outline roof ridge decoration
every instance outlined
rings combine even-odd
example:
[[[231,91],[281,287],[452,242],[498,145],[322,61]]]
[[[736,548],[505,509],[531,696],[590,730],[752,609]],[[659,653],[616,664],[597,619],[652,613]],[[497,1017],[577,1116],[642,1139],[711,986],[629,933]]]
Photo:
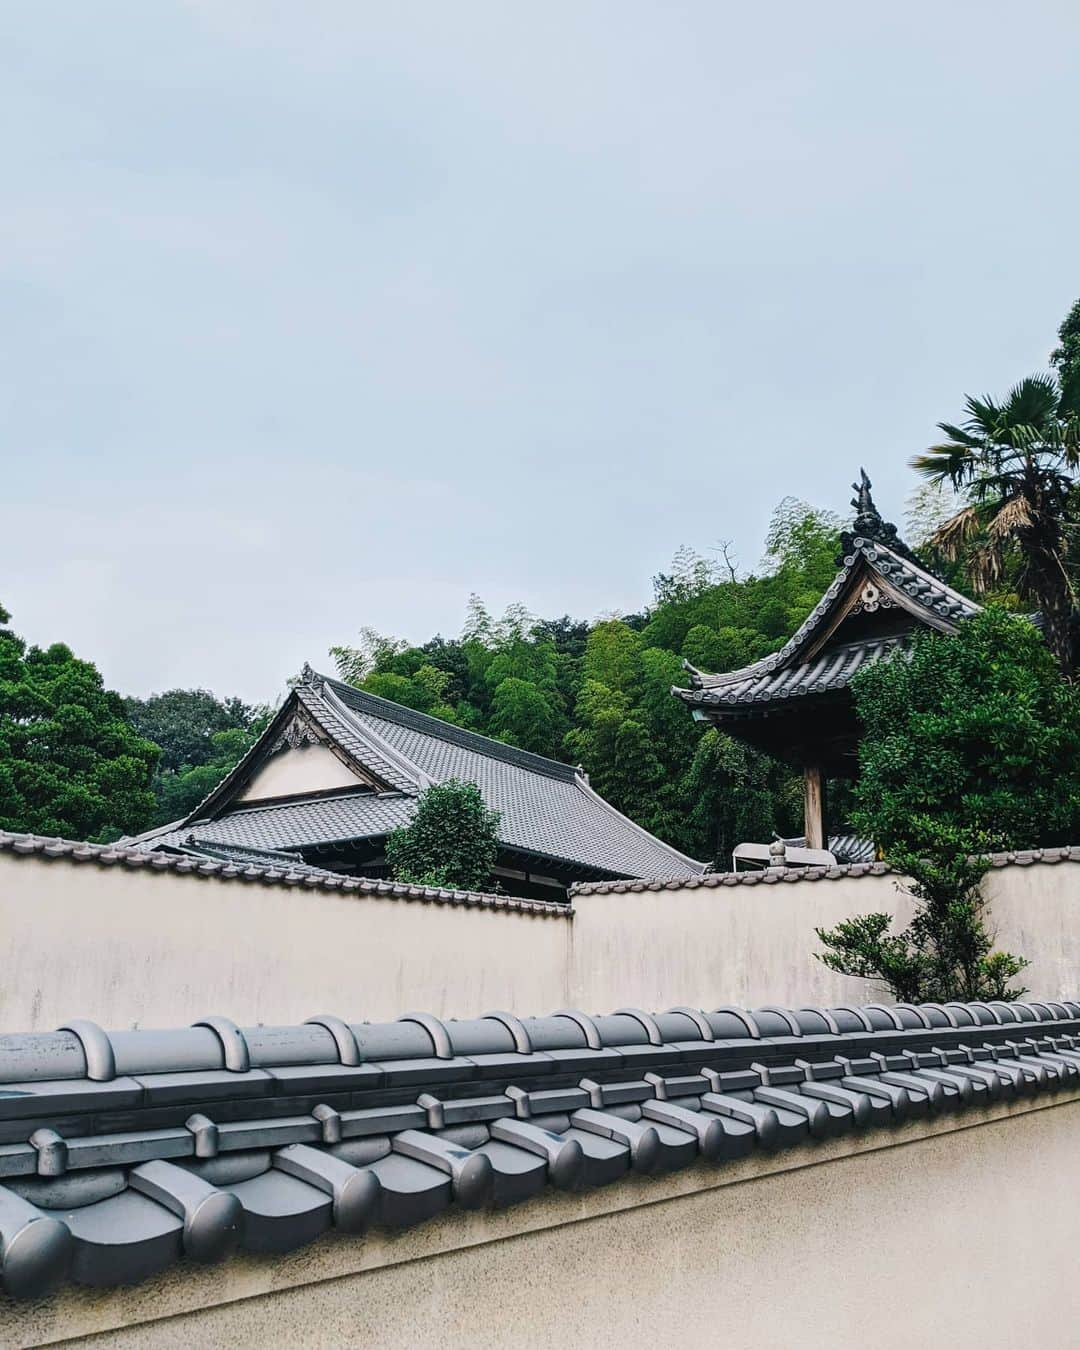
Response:
[[[813,656],[813,644],[825,641],[828,622],[848,599],[857,572],[869,573],[857,606],[871,610],[881,606],[897,605],[933,628],[952,634],[960,622],[980,611],[981,606],[951,587],[883,541],[854,536],[831,585],[795,633],[775,652],[746,667],[716,674],[702,672],[684,663],[690,673],[691,689],[674,686],[671,693],[689,703],[727,702],[721,691],[731,686],[746,685],[731,701],[749,702],[769,688],[755,689],[754,684],[798,664],[804,651]],[[879,638],[874,645],[885,650],[902,644],[902,637]],[[816,682],[797,691],[801,693],[821,692]],[[717,697],[711,699],[706,696],[715,690]]]
[[[81,1018],[54,1032],[0,1035],[0,1121],[0,1278],[12,1298],[41,1298],[69,1279],[90,1286],[113,1286],[147,1278],[180,1261],[221,1262],[237,1251],[284,1254],[335,1228],[341,1234],[414,1226],[449,1210],[504,1208],[553,1188],[576,1193],[636,1175],[655,1178],[697,1165],[715,1166],[940,1117],[1080,1098],[1080,1001],[1056,1000],[817,1008],[673,1008],[649,1014],[633,1007],[594,1017],[567,1008],[544,1018],[499,1012],[457,1021],[414,1011],[389,1024],[352,1021],[322,1011],[301,1025],[241,1027],[223,1016],[207,1016],[187,1029],[107,1031]]]
[[[298,749],[305,745],[325,744],[370,786],[414,796],[430,783],[428,776],[366,728],[359,725],[340,701],[328,696],[325,680],[305,664],[301,676],[268,726],[230,772],[179,823],[179,828],[205,821],[231,801],[237,790],[255,768],[284,748]]]
[[[851,552],[854,540],[859,537],[883,544],[893,552],[924,571],[930,571],[926,566],[901,538],[896,525],[883,519],[872,498],[872,484],[864,468],[860,468],[860,481],[851,485],[855,495],[850,504],[855,509],[856,513],[851,529],[841,532],[841,557]]]

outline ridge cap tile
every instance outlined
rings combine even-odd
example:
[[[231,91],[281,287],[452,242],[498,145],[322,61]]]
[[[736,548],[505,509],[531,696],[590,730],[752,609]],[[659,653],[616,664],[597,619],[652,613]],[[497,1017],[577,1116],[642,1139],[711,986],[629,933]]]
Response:
[[[100,1081],[87,1079],[65,1032],[3,1035],[5,1078],[0,1106],[6,1138],[0,1149],[0,1280],[13,1298],[45,1297],[69,1277],[71,1243],[79,1243],[78,1281],[111,1287],[146,1278],[183,1258],[225,1260],[241,1240],[249,1250],[284,1250],[336,1228],[344,1237],[376,1225],[411,1226],[452,1207],[507,1206],[551,1186],[577,1192],[636,1172],[654,1176],[705,1161],[720,1165],[754,1152],[803,1147],[829,1135],[893,1128],[907,1121],[1069,1090],[1080,1095],[1080,1001],[819,1007],[622,1010],[592,1019],[568,1010],[539,1019],[506,1013],[437,1023],[454,1043],[450,1059],[434,1056],[429,1033],[411,1037],[407,1028],[437,1024],[424,1013],[381,1024],[341,1024],[355,1038],[360,1062],[340,1038],[311,1037],[321,1018],[299,1026],[242,1029],[219,1015],[188,1029],[106,1032],[84,1021],[71,1024],[96,1045]],[[210,1025],[220,1042],[216,1066],[193,1070],[187,1036]],[[531,1049],[541,1026],[546,1051]],[[243,1046],[263,1062],[252,1069]],[[177,1242],[160,1243],[166,1228]],[[34,1242],[21,1237],[36,1224]]]

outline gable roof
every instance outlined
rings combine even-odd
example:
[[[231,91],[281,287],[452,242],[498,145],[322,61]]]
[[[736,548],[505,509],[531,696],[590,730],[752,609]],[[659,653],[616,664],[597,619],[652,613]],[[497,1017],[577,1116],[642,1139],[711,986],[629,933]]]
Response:
[[[708,675],[689,666],[691,689],[673,688],[675,696],[694,706],[715,707],[750,705],[842,690],[862,666],[875,663],[905,645],[906,637],[895,635],[828,644],[829,637],[854,606],[894,608],[907,612],[920,624],[951,634],[960,622],[978,612],[981,607],[940,580],[912,558],[876,539],[854,536],[848,541],[850,549],[830,587],[798,630],[778,651],[740,670]],[[855,592],[864,592],[869,582],[878,594],[865,601],[855,598]]]
[[[630,1008],[598,1017],[567,1009],[543,1018],[507,1013],[449,1022],[418,1011],[386,1023],[352,1022],[324,1013],[299,1026],[241,1026],[215,1015],[184,1029],[109,1031],[81,1018],[54,1032],[0,1035],[0,1277],[12,1298],[41,1298],[69,1279],[96,1287],[143,1280],[183,1260],[220,1261],[238,1251],[287,1253],[332,1230],[355,1237],[371,1227],[408,1228],[446,1211],[509,1206],[552,1188],[575,1191],[688,1169],[703,1160],[718,1165],[842,1136],[891,1130],[953,1112],[979,1118],[989,1109],[1080,1085],[1080,1003],[1057,1000],[818,1008],[675,1008],[653,1014]]]
[[[500,839],[505,848],[548,862],[615,877],[680,877],[703,873],[706,865],[680,853],[625,817],[595,792],[578,769],[458,727],[319,674],[306,667],[300,681],[258,743],[187,819],[133,841],[146,848],[181,847],[191,834],[202,841],[277,850],[382,837],[410,819],[420,793],[426,786],[453,778],[477,784],[488,806],[500,812]],[[315,736],[384,791],[336,791],[272,802],[235,801],[244,783],[298,723],[304,737]]]

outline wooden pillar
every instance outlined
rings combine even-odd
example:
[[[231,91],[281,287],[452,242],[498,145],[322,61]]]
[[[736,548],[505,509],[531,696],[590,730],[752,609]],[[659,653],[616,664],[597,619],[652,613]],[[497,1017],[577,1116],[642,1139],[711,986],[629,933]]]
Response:
[[[805,765],[804,770],[804,831],[806,838],[806,847],[813,849],[824,849],[826,845],[824,835],[824,792],[821,768],[817,765]]]

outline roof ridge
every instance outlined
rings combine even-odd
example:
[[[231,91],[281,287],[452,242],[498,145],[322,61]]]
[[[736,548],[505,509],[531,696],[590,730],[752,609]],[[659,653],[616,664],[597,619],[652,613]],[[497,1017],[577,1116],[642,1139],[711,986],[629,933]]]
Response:
[[[744,667],[712,675],[692,670],[690,692],[673,685],[672,693],[678,696],[701,690],[715,690],[768,675],[787,667],[814,635],[820,623],[831,611],[861,562],[888,578],[893,566],[908,572],[938,592],[953,605],[977,612],[979,604],[949,586],[924,568],[879,540],[859,535],[851,540],[852,552],[843,556],[841,566],[821,598],[796,630],[778,650]],[[917,595],[907,591],[915,605],[937,612],[935,606],[924,604]],[[878,566],[879,555],[884,555],[885,567]]]
[[[383,800],[390,799],[415,800],[410,794],[399,789],[382,792],[374,792],[359,785],[354,788],[345,787],[325,794],[304,793],[293,796],[250,801],[242,801],[229,808],[227,815],[221,819],[232,819],[242,815],[283,810],[309,804],[313,800],[330,803],[359,798],[366,800]],[[178,822],[177,830],[194,829],[201,825],[216,823],[215,818],[211,816]]]
[[[321,688],[313,689],[302,685],[304,692],[301,697],[307,707],[305,695],[321,699],[331,714],[346,721],[347,728],[364,744],[389,763],[390,767],[410,781],[410,785],[419,791],[431,786],[434,781],[425,771],[357,718],[354,711],[324,682]],[[380,773],[378,766],[373,770],[377,776],[385,778],[385,765]]]
[[[348,707],[350,698],[370,706],[351,711],[368,711],[372,715],[399,724],[520,767],[569,781],[580,776],[574,766],[528,751],[398,703],[316,672],[314,677],[346,696],[340,700]]]
[[[576,782],[579,789],[608,811],[616,816],[635,831],[652,842],[660,845],[662,849],[692,868],[697,875],[706,873],[708,869],[707,864],[684,854],[628,817],[594,790],[585,779],[577,774]]]

